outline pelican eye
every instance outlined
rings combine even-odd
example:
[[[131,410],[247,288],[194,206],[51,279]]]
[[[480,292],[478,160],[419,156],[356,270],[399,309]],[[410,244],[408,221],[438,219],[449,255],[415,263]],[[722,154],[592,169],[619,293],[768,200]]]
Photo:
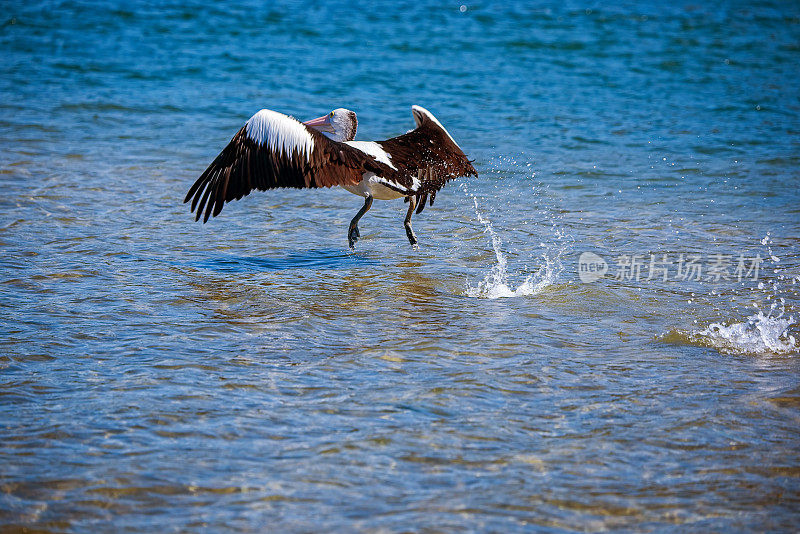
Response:
[[[334,111],[331,111],[330,116],[332,119],[334,116]]]

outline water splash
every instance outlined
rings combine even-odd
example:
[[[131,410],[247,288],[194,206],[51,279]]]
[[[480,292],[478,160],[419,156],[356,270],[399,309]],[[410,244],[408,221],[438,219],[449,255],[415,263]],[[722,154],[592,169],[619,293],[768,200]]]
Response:
[[[792,276],[786,276],[778,266],[780,259],[773,250],[770,232],[760,242],[766,249],[766,261],[762,273],[771,275],[750,288],[750,298],[755,297],[760,303],[754,302],[750,305],[757,312],[741,322],[711,322],[704,328],[691,331],[676,331],[665,336],[666,341],[674,337],[676,341],[714,348],[722,352],[732,354],[776,354],[780,355],[800,353],[800,342],[790,331],[790,327],[797,323],[793,315],[786,315],[787,303],[783,286],[789,279],[794,286],[795,280]],[[763,310],[769,302],[770,307],[766,314]]]
[[[562,247],[553,254],[544,254],[544,263],[535,273],[529,274],[514,288],[510,279],[507,258],[502,249],[502,242],[492,224],[479,209],[477,197],[469,192],[465,184],[461,184],[461,188],[472,200],[475,212],[479,222],[484,226],[484,233],[489,234],[496,262],[478,285],[473,286],[468,283],[466,292],[468,296],[473,297],[492,299],[535,295],[548,286],[554,283],[563,269],[561,257],[566,247]]]
[[[690,342],[714,348],[726,353],[734,353],[743,354],[747,353],[758,354],[770,353],[777,354],[785,354],[800,353],[800,343],[789,331],[789,326],[797,324],[793,316],[786,317],[783,310],[773,316],[778,303],[774,303],[766,315],[760,310],[754,315],[748,317],[745,322],[733,322],[727,325],[723,323],[711,323],[703,330],[692,332],[688,337]]]

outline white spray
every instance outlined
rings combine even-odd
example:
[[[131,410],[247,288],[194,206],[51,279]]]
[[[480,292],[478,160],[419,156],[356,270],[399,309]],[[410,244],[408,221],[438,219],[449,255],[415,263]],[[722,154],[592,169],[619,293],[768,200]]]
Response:
[[[564,247],[558,250],[552,259],[546,254],[544,258],[544,264],[535,273],[527,275],[521,283],[514,289],[509,279],[508,268],[508,260],[502,250],[502,242],[492,224],[481,212],[478,205],[477,197],[469,192],[466,185],[462,183],[460,187],[469,198],[471,198],[478,221],[484,226],[484,233],[489,235],[496,262],[478,285],[474,286],[467,283],[467,296],[492,299],[535,295],[554,282],[563,269],[561,261],[561,256],[564,251]]]

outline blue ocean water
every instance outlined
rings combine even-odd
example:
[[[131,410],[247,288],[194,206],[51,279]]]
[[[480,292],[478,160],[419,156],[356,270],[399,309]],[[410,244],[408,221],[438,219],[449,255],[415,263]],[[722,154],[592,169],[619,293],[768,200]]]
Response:
[[[800,6],[781,2],[623,3],[249,2],[60,2],[4,2],[0,20],[0,321],[0,528],[54,531],[333,531],[793,530],[800,519],[800,337],[796,323],[800,301]],[[264,107],[307,119],[341,106],[359,113],[359,140],[385,139],[412,128],[411,104],[430,108],[472,159],[480,177],[451,182],[414,222],[421,248],[411,249],[402,228],[403,202],[378,202],[363,219],[355,253],[347,250],[346,227],[362,200],[340,190],[254,192],[205,225],[195,223],[182,199],[190,185],[250,115]],[[587,281],[586,261],[607,268],[606,276]]]

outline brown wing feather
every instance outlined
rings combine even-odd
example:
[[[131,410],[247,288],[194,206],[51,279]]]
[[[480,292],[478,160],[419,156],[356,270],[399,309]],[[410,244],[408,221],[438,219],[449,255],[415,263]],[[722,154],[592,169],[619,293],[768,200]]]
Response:
[[[391,160],[397,169],[401,184],[414,192],[418,203],[417,214],[424,208],[427,199],[432,206],[436,193],[450,180],[468,175],[477,176],[477,173],[467,157],[440,125],[426,118],[417,128],[401,136],[378,142],[385,151],[391,155]],[[413,178],[420,180],[420,186],[413,190]]]
[[[264,190],[279,188],[315,188],[358,184],[366,171],[396,179],[396,171],[368,155],[345,144],[331,140],[311,128],[305,128],[313,139],[314,147],[308,158],[297,150],[288,155],[281,149],[272,150],[267,142],[261,144],[248,137],[246,125],[236,133],[228,144],[194,183],[187,193],[184,202],[192,201],[191,210],[196,213],[196,221],[203,215],[203,222],[219,214],[226,202],[242,198],[255,189]]]

